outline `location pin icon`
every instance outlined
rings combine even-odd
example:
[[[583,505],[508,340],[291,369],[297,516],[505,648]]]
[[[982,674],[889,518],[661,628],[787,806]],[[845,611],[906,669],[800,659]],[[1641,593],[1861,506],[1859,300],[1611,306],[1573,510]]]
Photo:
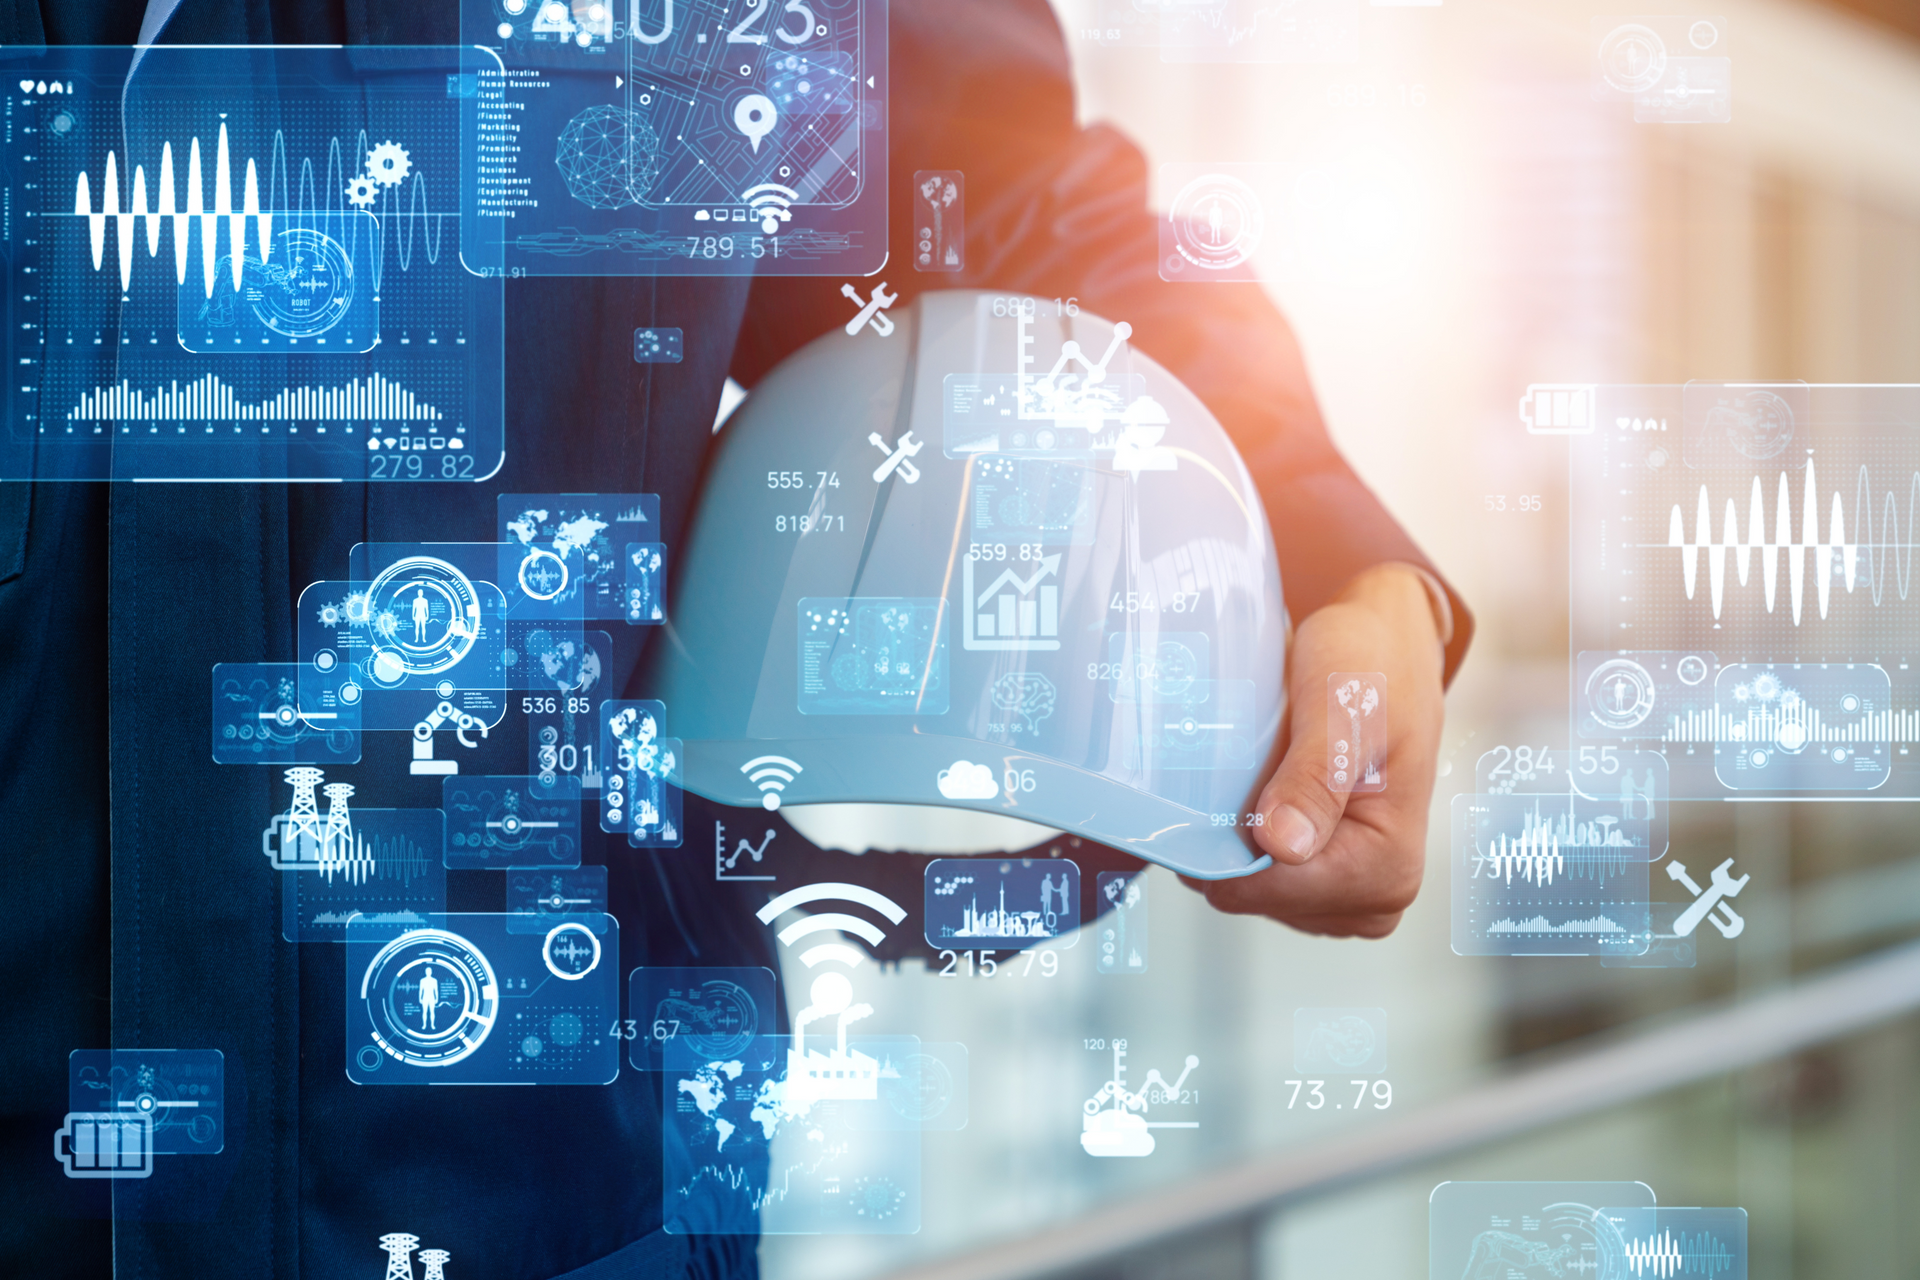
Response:
[[[733,113],[734,126],[747,137],[756,154],[762,139],[772,131],[778,119],[778,112],[773,102],[763,94],[752,94],[744,97],[737,103]]]

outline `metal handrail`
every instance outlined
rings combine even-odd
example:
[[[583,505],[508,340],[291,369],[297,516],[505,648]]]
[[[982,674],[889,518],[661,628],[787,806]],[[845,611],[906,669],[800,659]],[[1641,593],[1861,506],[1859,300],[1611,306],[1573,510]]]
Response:
[[[1256,1215],[1279,1204],[1459,1153],[1782,1056],[1852,1033],[1920,1007],[1920,942],[1896,946],[1767,993],[1678,1017],[1663,1016],[1654,1027],[1606,1034],[1594,1048],[1553,1052],[1552,1060],[1510,1074],[1361,1132],[1246,1161],[1161,1190],[1104,1205],[1095,1211],[1031,1234],[895,1272],[895,1280],[1031,1280],[1075,1270],[1146,1245]]]

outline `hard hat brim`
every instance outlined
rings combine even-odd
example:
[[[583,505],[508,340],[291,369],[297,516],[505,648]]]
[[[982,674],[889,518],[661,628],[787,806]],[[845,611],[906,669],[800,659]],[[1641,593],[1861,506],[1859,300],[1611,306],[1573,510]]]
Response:
[[[850,736],[793,739],[685,740],[679,785],[713,802],[735,806],[767,806],[770,794],[781,804],[834,802],[910,804],[993,812],[1067,830],[1198,880],[1220,880],[1250,875],[1272,865],[1272,859],[1249,848],[1243,814],[1234,812],[1232,825],[1102,775],[1041,755],[966,738],[916,733],[890,737]],[[787,764],[773,774],[747,765],[777,756]],[[924,795],[902,796],[902,778],[913,779]]]

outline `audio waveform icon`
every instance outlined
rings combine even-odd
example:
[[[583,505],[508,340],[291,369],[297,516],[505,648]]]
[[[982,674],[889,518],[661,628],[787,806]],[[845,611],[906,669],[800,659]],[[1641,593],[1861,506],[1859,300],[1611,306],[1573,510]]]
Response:
[[[1833,580],[1840,576],[1849,595],[1864,578],[1876,606],[1883,602],[1889,564],[1900,600],[1907,599],[1912,559],[1915,505],[1920,502],[1920,471],[1914,471],[1910,485],[1906,529],[1901,537],[1897,499],[1891,489],[1883,496],[1880,537],[1873,536],[1874,503],[1869,470],[1863,464],[1857,477],[1853,535],[1848,537],[1845,505],[1838,490],[1833,491],[1825,540],[1819,534],[1818,490],[1814,462],[1810,457],[1805,468],[1798,537],[1794,532],[1790,482],[1786,470],[1779,474],[1772,532],[1768,537],[1763,485],[1759,475],[1752,478],[1746,536],[1742,539],[1735,499],[1726,498],[1721,538],[1714,541],[1711,498],[1705,483],[1698,490],[1693,537],[1688,539],[1682,503],[1671,506],[1666,547],[1678,551],[1686,598],[1696,597],[1701,551],[1706,552],[1709,592],[1714,619],[1722,617],[1728,552],[1732,551],[1739,585],[1748,585],[1757,549],[1766,611],[1775,612],[1781,555],[1785,551],[1790,608],[1794,625],[1802,622],[1809,552],[1813,559],[1814,582],[1820,619],[1828,617]]]
[[[426,851],[415,841],[404,835],[385,836],[375,835],[370,837],[362,835],[356,840],[357,848],[348,865],[350,872],[357,871],[353,883],[363,883],[369,878],[382,881],[397,881],[404,886],[410,886],[415,879],[425,876],[428,870]]]
[[[1487,926],[1487,933],[1495,935],[1508,934],[1569,934],[1592,935],[1625,935],[1631,932],[1610,917],[1601,915],[1570,920],[1557,924],[1552,923],[1543,915],[1536,915],[1523,920],[1503,918]]]
[[[1565,859],[1560,850],[1557,838],[1530,826],[1522,835],[1510,841],[1505,834],[1498,836],[1486,855],[1488,875],[1510,885],[1516,872],[1525,880],[1545,886],[1551,884],[1556,874],[1565,874]]]
[[[183,193],[176,185],[174,148],[171,141],[163,143],[151,207],[145,166],[135,164],[125,207],[121,201],[119,156],[110,149],[101,174],[100,204],[94,207],[92,181],[84,169],[77,175],[73,213],[87,221],[93,270],[104,269],[107,227],[113,225],[121,291],[130,290],[136,245],[143,230],[149,258],[158,258],[163,229],[170,229],[178,285],[186,284],[192,229],[198,227],[202,276],[206,297],[212,298],[222,259],[229,263],[233,291],[242,289],[249,225],[253,231],[258,263],[271,261],[274,222],[296,214],[335,216],[349,235],[358,220],[343,214],[348,175],[339,138],[331,140],[325,183],[317,184],[311,159],[302,160],[296,202],[291,202],[283,132],[275,130],[264,200],[256,160],[246,159],[239,203],[235,205],[228,128],[223,120],[216,135],[210,205],[199,137],[190,139]],[[438,262],[441,241],[439,217],[428,209],[424,175],[413,173],[402,212],[395,209],[399,176],[386,185],[362,178],[355,181],[377,189],[384,203],[375,221],[371,274],[376,291],[384,268],[382,218],[401,217],[402,233],[396,247],[401,269],[410,266],[415,220],[424,223],[424,247],[429,263]],[[220,253],[220,227],[226,227],[225,254]],[[359,141],[360,154],[369,154],[364,132]],[[353,203],[371,205],[374,197],[370,194]]]
[[[210,373],[183,387],[176,381],[165,387],[142,391],[126,380],[85,393],[67,415],[69,422],[342,421],[395,421],[432,422],[444,420],[441,411],[378,373],[337,386],[287,387],[268,400],[243,402],[228,385]]]
[[[1728,1246],[1715,1235],[1705,1232],[1692,1233],[1663,1230],[1657,1235],[1631,1239],[1626,1242],[1625,1258],[1635,1277],[1648,1276],[1663,1280],[1673,1277],[1701,1277],[1711,1280],[1732,1270],[1735,1258]]]
[[[1737,715],[1717,706],[1670,716],[1661,741],[1681,743],[1712,743],[1778,741],[1784,732],[1789,739],[1805,743],[1920,743],[1920,711],[1885,709],[1864,713],[1843,723],[1831,724],[1818,708],[1773,710],[1754,706]]]
[[[1475,853],[1474,877],[1511,886],[1515,877],[1544,889],[1559,878],[1592,879],[1604,885],[1609,877],[1625,874],[1630,863],[1646,861],[1649,838],[1649,819],[1640,817],[1623,818],[1607,812],[1577,812],[1575,798],[1569,792],[1565,811],[1544,813],[1539,796],[1521,816],[1519,833],[1481,834]]]

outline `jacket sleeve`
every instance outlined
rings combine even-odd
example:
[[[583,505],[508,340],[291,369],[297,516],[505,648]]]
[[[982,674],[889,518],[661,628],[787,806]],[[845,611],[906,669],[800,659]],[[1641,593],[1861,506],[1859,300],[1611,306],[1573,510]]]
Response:
[[[1327,603],[1350,578],[1372,564],[1402,560],[1427,569],[1446,590],[1454,620],[1444,671],[1450,683],[1470,643],[1474,621],[1464,602],[1340,455],[1327,433],[1293,332],[1261,286],[1251,283],[1171,284],[1157,277],[1158,219],[1148,206],[1148,170],[1140,150],[1110,126],[1078,126],[1064,38],[1045,0],[900,0],[891,9],[889,267],[880,274],[903,304],[924,288],[986,288],[1077,300],[1084,309],[1133,325],[1135,345],[1179,377],[1214,412],[1241,451],[1266,506],[1280,560],[1285,601],[1296,620]],[[748,387],[784,356],[847,319],[837,280],[767,278],[756,280],[732,375]],[[911,270],[911,174],[922,169],[961,169],[966,175],[966,271],[929,277]]]

